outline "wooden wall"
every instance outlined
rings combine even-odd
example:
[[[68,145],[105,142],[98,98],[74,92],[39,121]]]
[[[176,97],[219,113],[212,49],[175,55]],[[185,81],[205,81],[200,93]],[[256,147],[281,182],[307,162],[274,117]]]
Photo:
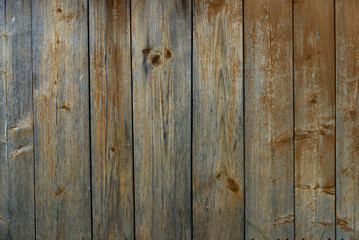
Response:
[[[62,0],[0,0],[0,240],[35,239],[45,240],[54,239],[280,239],[359,239],[359,19],[359,0]]]

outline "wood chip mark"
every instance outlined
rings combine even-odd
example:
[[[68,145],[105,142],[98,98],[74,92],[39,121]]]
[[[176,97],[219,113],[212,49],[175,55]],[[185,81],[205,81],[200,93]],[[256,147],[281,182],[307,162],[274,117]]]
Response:
[[[0,222],[2,222],[8,225],[9,223],[7,220],[0,216]]]
[[[287,223],[294,222],[294,214],[288,214],[290,215],[275,218],[273,222],[273,225],[283,224]]]
[[[18,147],[17,146],[17,150],[9,154],[10,157],[13,158],[26,153],[32,151],[33,147],[31,146],[27,146],[27,147],[22,145]]]
[[[54,192],[54,193],[56,197],[60,197],[65,191],[65,188],[63,187],[59,187],[57,191]]]
[[[349,228],[349,223],[345,220],[341,218],[337,217],[336,220],[337,225],[344,230],[348,232],[354,232],[354,228],[353,230],[350,226]]]

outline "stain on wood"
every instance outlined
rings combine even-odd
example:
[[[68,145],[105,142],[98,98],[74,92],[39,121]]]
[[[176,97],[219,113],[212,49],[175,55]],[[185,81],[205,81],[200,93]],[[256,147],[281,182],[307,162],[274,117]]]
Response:
[[[359,160],[359,127],[358,116],[359,104],[358,100],[359,78],[359,1],[341,0],[335,2],[336,12],[336,92],[336,188],[336,199],[337,239],[359,239],[359,223],[356,216],[359,214],[359,190],[357,187],[359,184],[359,174],[358,170]]]
[[[294,4],[294,47],[295,111],[295,129],[296,135],[305,133],[307,137],[295,138],[295,220],[296,238],[315,239],[325,231],[324,239],[335,238],[335,119],[335,87],[334,64],[334,1],[317,0],[313,1],[304,0]],[[319,224],[319,222],[325,222],[333,224]],[[307,188],[300,187],[307,186]]]
[[[89,7],[90,33],[90,51],[91,111],[92,167],[92,191],[93,213],[93,239],[134,239],[133,175],[132,130],[131,89],[131,63],[130,32],[130,1],[101,0],[103,1],[90,1]]]
[[[270,239],[294,239],[294,221],[286,221],[282,224],[272,224],[287,216],[294,215],[293,172],[293,68],[292,9],[292,0],[254,0],[244,2],[244,26],[245,92],[245,212],[246,219],[260,227],[261,231]],[[262,235],[247,223],[245,229],[245,236],[249,239],[262,239]]]

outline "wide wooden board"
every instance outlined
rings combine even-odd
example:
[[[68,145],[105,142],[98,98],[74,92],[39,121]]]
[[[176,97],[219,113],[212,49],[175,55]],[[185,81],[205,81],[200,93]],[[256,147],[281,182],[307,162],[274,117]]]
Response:
[[[324,230],[324,239],[335,239],[335,85],[334,62],[335,51],[334,40],[334,0],[295,0],[294,5],[294,57],[295,121],[295,225],[296,239],[319,239]]]
[[[130,1],[117,1],[113,0],[105,1],[91,0],[89,6],[90,47],[91,87],[91,117],[92,161],[92,188],[93,216],[93,239],[134,239],[133,180],[132,137],[131,83],[131,59],[130,36]]]
[[[191,0],[175,0],[171,1],[163,0],[132,0],[132,46],[134,129],[134,158],[135,170],[134,174],[135,194],[135,231],[137,239],[191,239],[191,233]]]
[[[244,177],[243,130],[243,42],[242,1],[221,1],[194,0],[193,31],[193,147],[193,209],[194,239],[244,239],[244,223],[242,219],[244,215]]]
[[[55,1],[40,0],[32,2],[33,61],[35,149],[36,219],[36,235],[38,239],[91,239],[91,208],[90,175],[89,83],[88,48],[88,8],[86,0],[74,1],[59,0]]]
[[[292,0],[253,0],[244,2],[244,36],[245,88],[245,209],[245,218],[260,229],[268,239],[294,239],[294,202],[293,179],[293,78],[292,69],[293,65],[292,13]],[[262,235],[249,224],[245,224],[245,239],[262,239]]]

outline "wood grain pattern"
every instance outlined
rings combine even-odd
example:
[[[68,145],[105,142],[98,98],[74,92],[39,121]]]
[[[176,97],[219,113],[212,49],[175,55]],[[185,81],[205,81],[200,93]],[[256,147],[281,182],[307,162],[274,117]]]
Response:
[[[334,0],[301,0],[294,2],[294,32],[295,94],[295,188],[296,238],[316,239],[325,231],[324,239],[335,239],[335,87],[334,64]]]
[[[55,0],[0,0],[0,240],[29,239],[102,239],[263,239],[261,233],[241,217],[251,222],[269,239],[319,239],[324,231],[324,239],[359,239],[359,199],[358,147],[359,125],[358,121],[359,43],[359,2],[354,0]]]
[[[37,239],[91,239],[90,163],[89,120],[89,100],[88,37],[88,10],[87,1],[68,1],[62,0],[52,1],[40,0],[32,2],[33,56],[34,105],[35,149],[36,163],[35,167],[36,185],[36,233]]]
[[[337,97],[336,114],[336,157],[336,185],[337,189],[336,194],[336,219],[337,239],[359,239],[359,223],[357,217],[359,214],[359,191],[358,187],[359,183],[359,174],[358,170],[359,162],[359,149],[358,145],[359,129],[358,115],[359,107],[358,88],[359,82],[359,2],[350,0],[338,0],[336,3],[336,90]]]
[[[214,2],[206,0],[194,0],[193,32],[194,36],[193,45],[193,138],[193,209],[194,239],[244,239],[244,226],[242,218],[244,214],[243,130],[243,70],[242,5],[241,1],[226,1]]]
[[[92,165],[92,188],[94,239],[134,239],[133,182],[132,147],[132,122],[131,99],[131,74],[130,21],[130,1],[103,0],[99,1],[90,1],[90,19],[91,83],[91,99]]]
[[[292,2],[288,0],[254,0],[244,2],[245,44],[244,50],[245,60],[245,195],[246,202],[245,211],[246,219],[258,226],[269,239],[294,239],[294,208],[293,179],[293,105],[292,46]],[[246,239],[260,239],[263,237],[250,225],[246,223],[245,230]]]
[[[2,44],[0,75],[1,82],[0,89],[1,132],[0,145],[0,177],[1,181],[0,192],[0,239],[35,239],[34,210],[34,165],[33,142],[33,122],[32,99],[32,75],[31,52],[31,10],[29,1],[19,0],[14,1],[6,1],[6,7],[3,1],[0,6],[2,18],[1,19],[0,40]]]
[[[7,86],[6,81],[6,76],[5,72],[6,68],[5,64],[6,60],[6,25],[5,16],[6,18],[5,0],[0,0],[0,61],[0,184],[0,237],[4,239],[9,229],[9,225],[8,218],[9,212],[7,204],[7,195],[9,187],[8,171],[7,148],[7,116],[6,111],[7,107],[6,100],[6,90]]]
[[[148,1],[142,0],[132,0],[133,87],[134,121],[135,206],[136,217],[136,239],[190,239],[191,235],[191,106],[191,1],[175,0],[171,1],[161,0]]]

